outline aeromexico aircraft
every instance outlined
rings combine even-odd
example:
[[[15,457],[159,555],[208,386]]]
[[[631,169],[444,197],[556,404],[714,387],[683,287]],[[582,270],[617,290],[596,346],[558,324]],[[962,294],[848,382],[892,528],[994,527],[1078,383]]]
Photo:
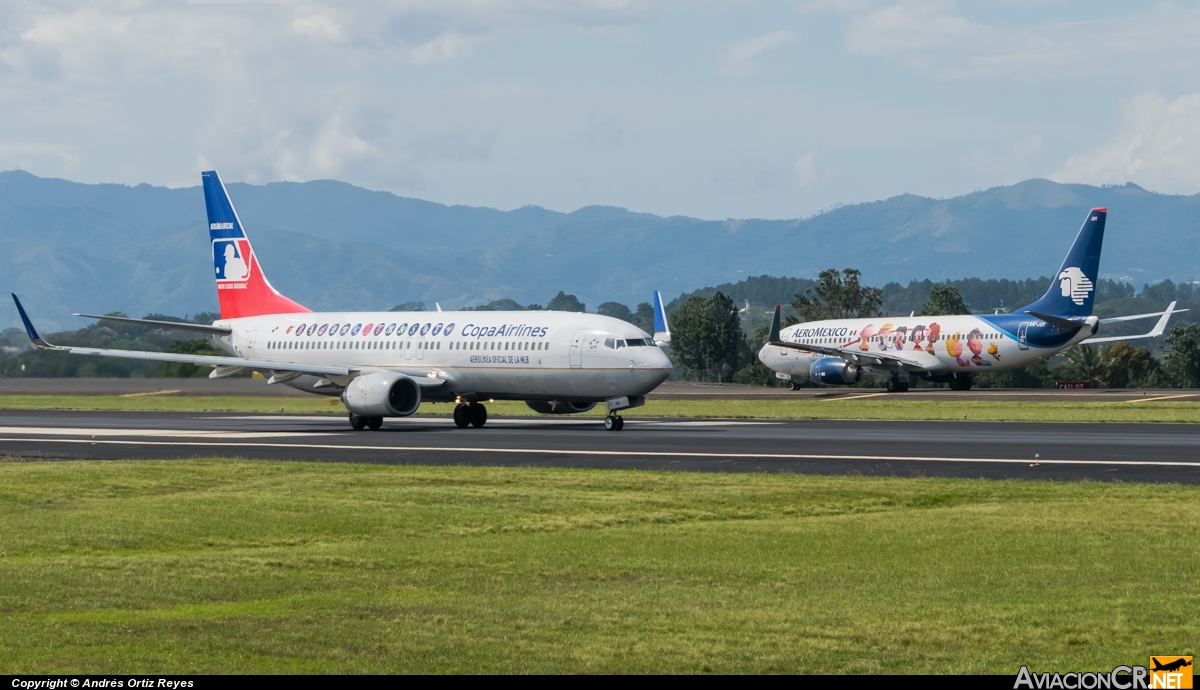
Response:
[[[672,365],[657,344],[671,341],[660,293],[654,292],[654,336],[626,322],[597,314],[543,311],[395,312],[351,312],[315,313],[279,293],[269,283],[224,186],[215,170],[202,174],[221,318],[210,326],[80,314],[76,315],[211,334],[215,345],[229,356],[212,356],[55,346],[41,339],[14,293],[13,297],[32,342],[39,348],[88,355],[190,363],[214,368],[209,378],[223,378],[249,370],[269,376],[268,384],[282,383],[307,392],[340,397],[350,412],[349,419],[354,429],[380,429],[383,418],[411,416],[422,401],[455,403],[454,420],[459,428],[484,426],[488,415],[482,400],[522,400],[535,411],[548,414],[580,413],[604,402],[609,410],[604,427],[618,431],[624,426],[619,410],[642,405],[645,395],[667,379]]]
[[[777,305],[768,342],[759,353],[760,360],[781,378],[790,379],[794,390],[802,377],[822,385],[848,385],[858,382],[864,374],[887,375],[886,390],[900,393],[908,389],[908,373],[914,373],[928,381],[948,383],[953,390],[969,390],[972,373],[1015,369],[1051,357],[1081,343],[1098,343],[1161,336],[1172,313],[1177,313],[1174,302],[1163,312],[1099,319],[1092,314],[1107,208],[1094,208],[1090,212],[1049,289],[1042,298],[1009,314],[847,319],[800,323],[780,330],[780,309]],[[1160,319],[1148,334],[1095,338],[1102,324],[1155,317]]]

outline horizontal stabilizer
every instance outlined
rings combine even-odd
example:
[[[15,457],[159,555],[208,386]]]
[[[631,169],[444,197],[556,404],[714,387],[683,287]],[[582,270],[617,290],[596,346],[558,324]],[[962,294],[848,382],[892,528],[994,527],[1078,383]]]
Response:
[[[1068,317],[1047,315],[1033,311],[1027,311],[1027,313],[1061,329],[1066,330],[1077,330],[1087,324],[1082,320],[1075,320]]]
[[[75,316],[100,320],[108,320],[147,326],[157,328],[189,331],[221,335],[228,335],[232,333],[231,328],[189,323],[132,318],[126,317],[106,316],[76,313]]]

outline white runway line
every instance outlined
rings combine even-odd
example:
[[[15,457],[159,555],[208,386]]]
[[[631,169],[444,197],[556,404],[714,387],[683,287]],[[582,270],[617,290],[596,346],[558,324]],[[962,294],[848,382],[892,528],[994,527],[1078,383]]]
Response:
[[[782,421],[731,420],[697,420],[632,419],[626,418],[626,423],[631,425],[654,426],[672,425],[677,426],[731,426],[754,425],[779,425]],[[565,425],[589,425],[602,426],[603,418],[594,417],[582,418],[517,418],[489,417],[487,424],[511,426],[552,424]],[[347,425],[346,417],[270,415],[266,416],[230,416],[193,418],[200,419],[244,420],[255,421],[291,421],[322,422]],[[387,418],[387,424],[404,423],[408,424],[445,422],[452,425],[452,417],[425,417]],[[1,433],[5,427],[0,427]]]
[[[0,440],[12,442],[48,442],[52,443],[202,447],[239,449],[260,448],[367,451],[426,452],[434,453],[457,452],[536,455],[563,455],[637,458],[648,457],[679,458],[783,460],[859,460],[897,462],[926,462],[983,464],[994,463],[1032,465],[1030,458],[967,458],[910,456],[791,454],[645,451],[615,451],[517,448],[455,447],[387,446],[279,443],[252,443],[231,444],[196,441],[152,441],[58,438],[4,438]],[[1174,466],[1200,469],[1200,462],[1100,460],[1063,460],[1041,459],[1040,465]]]
[[[0,427],[0,434],[34,434],[52,436],[87,436],[106,437],[121,436],[231,439],[276,438],[283,436],[329,436],[335,434],[326,432],[253,432],[206,430],[133,429],[99,428],[62,428],[26,427]],[[0,441],[11,440],[0,436]]]

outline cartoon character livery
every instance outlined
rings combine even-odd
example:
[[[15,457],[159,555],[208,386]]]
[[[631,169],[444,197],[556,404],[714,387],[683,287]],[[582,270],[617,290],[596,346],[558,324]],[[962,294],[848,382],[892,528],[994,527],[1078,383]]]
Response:
[[[953,390],[969,390],[972,370],[999,371],[1018,368],[1055,355],[1078,344],[1157,337],[1163,333],[1171,314],[1185,310],[1175,310],[1173,301],[1164,312],[1100,319],[1092,315],[1107,208],[1092,208],[1046,294],[1038,300],[1009,314],[924,317],[898,317],[811,322],[780,329],[780,307],[776,308],[768,343],[759,351],[759,359],[796,388],[803,377],[824,385],[850,385],[870,374],[885,376],[888,392],[907,391],[909,373],[930,381],[948,383]],[[1159,317],[1150,332],[1134,336],[1096,337],[1100,327],[1107,323]],[[817,334],[838,333],[836,342]]]
[[[657,345],[671,341],[661,294],[653,294],[654,335],[623,321],[595,314],[541,311],[499,312],[408,312],[399,326],[393,313],[315,313],[279,293],[267,279],[237,213],[216,171],[201,173],[221,319],[210,326],[119,317],[83,316],[207,334],[226,356],[215,356],[54,346],[41,339],[17,297],[12,295],[31,340],[40,348],[85,355],[190,363],[214,368],[209,378],[221,378],[249,371],[261,372],[271,385],[280,383],[311,393],[341,397],[353,429],[379,429],[385,417],[403,417],[415,413],[423,401],[452,403],[457,427],[482,427],[487,420],[486,400],[522,400],[535,411],[546,414],[580,414],[603,402],[609,413],[603,423],[609,431],[623,428],[621,410],[642,405],[646,396],[670,375],[670,361]]]

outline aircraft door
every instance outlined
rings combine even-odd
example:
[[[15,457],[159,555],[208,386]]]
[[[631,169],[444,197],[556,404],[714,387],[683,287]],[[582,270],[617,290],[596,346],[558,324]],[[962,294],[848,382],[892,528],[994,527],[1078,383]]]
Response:
[[[416,359],[420,360],[424,360],[424,348],[427,344],[427,342],[424,338],[420,338],[414,345]]]
[[[402,340],[399,346],[403,348],[402,354],[405,360],[411,360],[413,356],[412,344],[410,340]]]
[[[254,343],[257,333],[257,329],[251,329],[246,332],[244,338],[240,338],[235,334],[232,339],[235,353],[239,356],[249,358],[253,357],[254,347]]]
[[[1018,342],[1020,350],[1027,350],[1029,349],[1027,337],[1027,333],[1030,322],[1022,322],[1018,328]]]
[[[569,354],[570,368],[582,368],[582,358],[584,343],[587,333],[587,329],[578,329],[573,335],[571,340]]]

